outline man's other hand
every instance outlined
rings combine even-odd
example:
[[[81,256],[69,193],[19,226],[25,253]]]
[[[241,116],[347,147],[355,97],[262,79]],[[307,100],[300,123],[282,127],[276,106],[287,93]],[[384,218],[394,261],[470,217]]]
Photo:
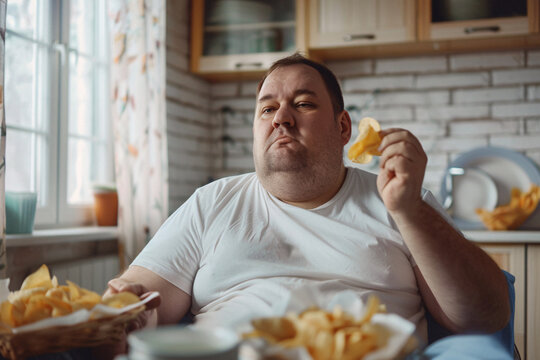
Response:
[[[382,154],[380,160],[380,172],[377,179],[377,187],[384,203],[390,213],[401,213],[411,211],[422,202],[421,193],[422,185],[427,161],[427,157],[419,141],[413,134],[406,130],[402,129],[393,128],[391,129],[383,130],[379,133],[383,139],[379,148]]]

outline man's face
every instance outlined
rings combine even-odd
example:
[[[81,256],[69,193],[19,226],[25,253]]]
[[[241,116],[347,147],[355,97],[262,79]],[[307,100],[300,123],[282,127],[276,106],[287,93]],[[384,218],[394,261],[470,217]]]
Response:
[[[330,165],[341,164],[343,147],[350,138],[350,120],[345,112],[335,116],[330,98],[322,77],[315,69],[303,64],[297,64],[276,69],[266,78],[258,95],[253,128],[254,139],[253,150],[256,170],[259,176],[272,175],[278,172],[297,172],[307,168]]]

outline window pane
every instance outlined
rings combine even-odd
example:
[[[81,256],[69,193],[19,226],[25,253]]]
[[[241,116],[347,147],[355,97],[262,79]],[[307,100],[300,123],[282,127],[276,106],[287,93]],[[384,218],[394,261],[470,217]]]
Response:
[[[37,11],[36,0],[9,0],[7,5],[6,24],[7,29],[18,32],[32,38],[37,38],[36,33],[36,15]]]
[[[92,183],[102,183],[100,184],[110,183],[112,178],[111,170],[110,166],[106,166],[111,163],[111,156],[109,148],[104,144],[100,144],[94,143],[93,146],[94,150],[93,169],[92,173],[93,177],[92,179]]]
[[[35,70],[36,62],[36,53],[37,47],[27,41],[15,36],[11,36],[8,32],[6,35],[6,50],[5,55],[6,63],[5,82],[6,90],[5,94],[6,112],[6,125],[18,125],[35,128],[35,119],[33,115],[35,107],[35,90],[34,85],[36,81],[36,74]]]
[[[97,31],[95,21],[95,7],[96,3],[95,1],[81,0],[71,0],[70,5],[70,44],[69,46],[85,54],[94,55],[94,35]]]
[[[6,140],[6,191],[38,191],[38,203],[43,206],[47,201],[46,181],[44,176],[42,176],[48,165],[47,159],[44,155],[48,152],[46,138],[43,136],[23,131],[12,129],[8,129]]]
[[[70,138],[68,145],[69,152],[68,155],[68,182],[67,195],[68,203],[75,204],[89,203],[92,201],[91,182],[91,144],[89,140],[83,139],[76,139]]]
[[[94,98],[93,93],[94,89],[93,72],[93,64],[88,60],[74,53],[70,53],[69,100],[69,131],[71,135],[93,136],[94,102]]]

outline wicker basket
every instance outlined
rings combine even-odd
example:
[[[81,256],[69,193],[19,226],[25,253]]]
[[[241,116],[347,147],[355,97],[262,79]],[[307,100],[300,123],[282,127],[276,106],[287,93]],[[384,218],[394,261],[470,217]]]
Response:
[[[142,306],[131,311],[116,316],[97,319],[78,324],[66,326],[58,326],[15,334],[11,333],[0,334],[0,352],[6,359],[23,359],[32,356],[65,351],[76,348],[92,347],[102,345],[115,343],[121,340],[125,334],[125,329],[128,323],[138,315],[146,307]]]

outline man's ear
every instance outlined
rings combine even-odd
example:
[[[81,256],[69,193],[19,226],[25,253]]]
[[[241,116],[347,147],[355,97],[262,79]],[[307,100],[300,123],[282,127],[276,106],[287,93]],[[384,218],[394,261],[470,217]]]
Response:
[[[343,145],[346,145],[349,141],[351,137],[352,131],[351,127],[352,127],[351,119],[350,116],[346,110],[344,110],[338,115],[337,120],[338,124],[340,128],[341,134],[341,136],[343,140]]]

